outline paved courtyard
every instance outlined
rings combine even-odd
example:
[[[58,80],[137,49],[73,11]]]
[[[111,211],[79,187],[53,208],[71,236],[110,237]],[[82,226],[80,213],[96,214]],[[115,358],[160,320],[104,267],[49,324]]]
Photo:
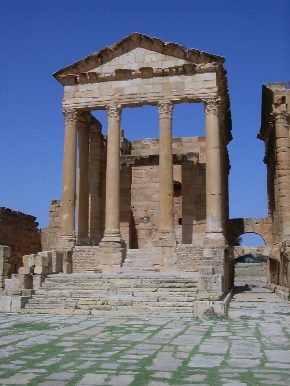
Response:
[[[137,386],[146,385],[154,386],[169,385],[262,385],[289,385],[290,371],[290,348],[289,344],[290,324],[290,306],[280,301],[278,297],[264,289],[256,289],[235,295],[230,312],[232,319],[202,321],[185,318],[174,319],[169,317],[130,318],[114,316],[94,317],[50,316],[22,314],[0,314],[0,385],[32,385],[51,386],[74,385],[133,385]]]

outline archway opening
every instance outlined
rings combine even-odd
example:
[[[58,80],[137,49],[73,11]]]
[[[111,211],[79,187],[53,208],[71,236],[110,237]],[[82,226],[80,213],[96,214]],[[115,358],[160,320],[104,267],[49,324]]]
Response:
[[[234,282],[235,292],[249,291],[266,286],[267,281],[268,261],[268,257],[265,253],[265,241],[260,234],[249,232],[250,233],[245,233],[238,236],[235,243],[234,278]]]
[[[265,245],[265,241],[261,235],[257,233],[251,232],[246,232],[248,233],[244,233],[238,236],[235,241],[235,245],[242,246],[262,247],[266,246]]]

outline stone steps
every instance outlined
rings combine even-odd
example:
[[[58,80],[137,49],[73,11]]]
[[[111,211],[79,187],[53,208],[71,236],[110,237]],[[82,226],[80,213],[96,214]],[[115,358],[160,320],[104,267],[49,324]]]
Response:
[[[124,311],[126,315],[137,313],[162,313],[167,314],[172,312],[188,314],[192,314],[193,303],[196,299],[197,283],[197,274],[180,272],[170,273],[160,272],[129,274],[120,271],[119,273],[107,274],[93,273],[63,275],[65,274],[49,275],[40,289],[34,294],[25,307],[25,312],[63,314],[95,314],[99,311],[114,311],[121,315]]]

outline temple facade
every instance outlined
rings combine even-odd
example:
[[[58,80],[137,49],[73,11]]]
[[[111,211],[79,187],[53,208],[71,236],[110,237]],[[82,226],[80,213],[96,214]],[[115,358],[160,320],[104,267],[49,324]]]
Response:
[[[176,245],[181,244],[226,246],[228,215],[228,193],[227,184],[229,168],[227,145],[231,138],[230,106],[223,58],[196,50],[187,50],[176,44],[163,42],[158,39],[135,33],[118,43],[57,72],[54,76],[64,85],[63,109],[65,121],[65,137],[61,226],[58,244],[60,249],[69,249],[75,246],[98,246],[95,252],[100,266],[110,269],[121,267],[126,255],[126,249],[137,248],[153,248],[153,265],[161,269],[175,266],[177,262]],[[121,135],[121,128],[127,125],[121,121],[122,109],[128,107],[132,108],[143,105],[154,105],[158,111],[160,134],[158,139],[148,140],[143,145],[138,141],[129,142]],[[206,137],[177,138],[172,139],[172,116],[175,103],[204,103]],[[108,110],[108,135],[104,139],[99,122],[94,119],[90,112],[101,109]]]

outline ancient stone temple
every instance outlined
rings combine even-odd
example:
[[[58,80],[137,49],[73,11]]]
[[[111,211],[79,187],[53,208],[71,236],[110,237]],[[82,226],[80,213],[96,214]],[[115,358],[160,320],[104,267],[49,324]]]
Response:
[[[228,207],[227,179],[229,168],[227,144],[231,138],[231,124],[226,76],[222,57],[194,50],[187,50],[177,44],[165,43],[158,39],[135,33],[116,44],[59,71],[53,76],[64,85],[63,109],[65,121],[65,137],[61,226],[58,243],[60,249],[70,249],[77,245],[73,256],[75,265],[84,260],[82,269],[102,267],[110,270],[120,268],[126,259],[126,250],[133,248],[152,248],[153,265],[161,269],[176,267],[179,263],[180,257],[177,245],[190,244],[194,246],[224,246],[227,236]],[[148,104],[156,106],[159,116],[160,135],[158,139],[130,142],[123,138],[120,127],[127,125],[121,121],[122,111],[126,106],[132,108]],[[176,138],[172,140],[172,117],[174,105],[181,102],[192,103],[203,102],[206,124],[206,137]],[[100,124],[89,112],[105,108],[108,113],[108,134],[106,138],[102,135]],[[99,245],[92,250],[80,246]],[[93,254],[93,259],[88,259],[87,254]],[[194,258],[189,264],[195,265]]]
[[[235,258],[247,253],[234,243],[240,235],[247,232],[260,233],[266,242],[263,254],[269,256],[268,282],[289,286],[289,130],[287,121],[289,113],[289,91],[283,86],[263,86],[263,117],[260,138],[265,140],[270,210],[269,217],[261,219],[229,219],[228,202],[228,176],[230,168],[227,146],[231,138],[231,116],[226,74],[223,57],[169,43],[134,32],[119,42],[87,57],[55,73],[55,77],[64,87],[63,107],[64,121],[64,146],[62,199],[52,201],[49,226],[42,230],[42,252],[23,256],[23,263],[18,272],[5,280],[5,295],[0,300],[0,310],[13,311],[23,309],[33,312],[53,312],[79,314],[93,314],[108,310],[124,313],[133,312],[168,312],[189,313],[195,316],[225,316],[233,285]],[[159,138],[128,141],[125,134],[126,122],[122,121],[122,109],[139,107],[144,105],[155,106],[159,119]],[[175,105],[181,103],[203,103],[205,119],[205,137],[200,137],[172,138],[172,119]],[[108,134],[103,133],[101,124],[92,113],[98,110],[107,110]]]

